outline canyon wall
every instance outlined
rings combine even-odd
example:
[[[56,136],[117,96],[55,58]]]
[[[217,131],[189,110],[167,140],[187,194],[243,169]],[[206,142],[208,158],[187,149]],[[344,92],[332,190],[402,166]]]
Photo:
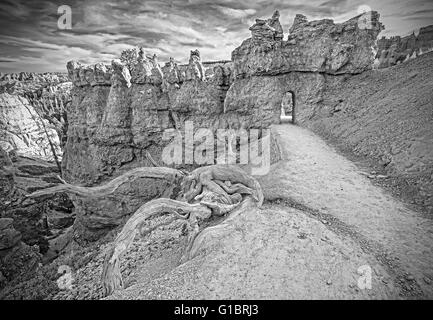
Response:
[[[418,35],[412,34],[404,37],[396,36],[389,38],[383,37],[377,41],[378,50],[375,63],[378,68],[386,68],[410,60],[433,50],[433,25],[420,28]]]
[[[155,56],[144,56],[143,51],[129,63],[129,68],[119,61],[113,61],[111,65],[98,64],[91,66],[83,66],[76,62],[69,62],[68,67],[69,76],[73,84],[72,95],[72,102],[68,110],[68,138],[63,163],[63,172],[66,179],[75,183],[86,183],[91,185],[102,181],[120,168],[124,170],[139,166],[153,166],[148,154],[159,164],[164,164],[161,158],[162,150],[171,140],[163,140],[163,132],[168,129],[184,130],[186,121],[193,121],[194,128],[209,128],[248,127],[259,126],[262,120],[253,115],[260,111],[250,108],[242,112],[224,110],[224,103],[227,91],[232,82],[230,62],[210,63],[207,69],[202,65],[199,51],[191,51],[189,65],[179,66],[171,60],[161,68],[158,63]]]
[[[288,35],[287,40],[283,40],[283,32],[279,20],[279,14],[277,10],[269,20],[256,19],[256,23],[250,28],[253,37],[246,40],[232,52],[232,59],[236,78],[258,75],[270,75],[283,74],[291,72],[317,72],[329,74],[356,74],[371,69],[374,58],[372,54],[377,36],[384,27],[379,21],[379,14],[373,11],[355,17],[343,23],[336,24],[330,19],[310,21],[303,15],[297,14]]]
[[[257,128],[268,128],[271,124],[279,122],[282,99],[288,91],[293,92],[296,98],[298,120],[302,122],[316,112],[313,106],[320,101],[327,75],[357,74],[371,68],[374,57],[373,51],[376,38],[383,27],[376,12],[367,13],[340,24],[335,24],[332,20],[308,21],[305,16],[297,15],[286,41],[285,41],[277,10],[269,20],[258,19],[250,29],[253,35],[232,52],[232,61],[219,61],[202,64],[199,51],[191,51],[189,63],[185,65],[177,65],[172,59],[160,67],[156,55],[146,55],[143,51],[131,50],[122,54],[121,61],[114,60],[111,65],[100,64],[85,66],[73,61],[68,63],[68,75],[73,84],[72,101],[67,112],[69,125],[63,163],[63,172],[65,179],[73,183],[93,185],[101,182],[113,174],[138,166],[152,166],[149,153],[155,161],[162,165],[161,151],[171,141],[163,139],[164,131],[172,129],[184,130],[186,121],[192,121],[195,131],[199,128],[208,128],[214,132],[220,128],[244,129]]]
[[[226,107],[234,110],[243,105],[248,105],[264,112],[269,123],[278,123],[282,97],[287,92],[291,92],[294,96],[296,120],[299,124],[306,121],[318,113],[317,106],[322,98],[326,80],[334,76],[349,76],[363,72],[372,68],[374,59],[375,43],[377,36],[383,28],[377,12],[368,12],[353,18],[343,23],[337,24],[329,19],[310,21],[303,15],[297,14],[285,40],[279,18],[279,14],[277,10],[270,19],[256,19],[256,23],[250,28],[252,36],[232,52],[233,70],[235,80],[227,94]],[[265,99],[252,99],[248,88],[255,88],[259,82],[260,89],[256,92]],[[242,90],[237,89],[242,86]]]
[[[51,161],[56,160],[60,162],[63,147],[66,140],[67,121],[65,109],[71,100],[70,94],[71,86],[65,74],[48,73],[44,74],[26,73],[0,75],[0,146],[9,153]]]
[[[251,28],[251,36],[232,52],[232,61],[219,61],[202,63],[199,50],[191,50],[188,64],[178,66],[173,59],[160,66],[156,55],[149,55],[138,49],[125,50],[118,60],[114,60],[109,64],[84,65],[72,60],[67,65],[69,79],[72,84],[71,103],[66,105],[67,123],[67,137],[62,160],[62,175],[67,182],[85,186],[99,185],[134,168],[158,165],[190,170],[185,160],[180,164],[166,163],[163,158],[163,150],[169,144],[183,144],[186,139],[186,123],[193,123],[193,134],[198,134],[201,128],[208,129],[215,136],[218,129],[266,129],[280,121],[282,100],[289,91],[295,96],[297,121],[303,123],[321,113],[321,102],[329,79],[349,77],[372,68],[375,40],[382,27],[375,12],[361,15],[341,24],[336,24],[331,20],[309,21],[302,15],[297,15],[286,41],[280,24],[278,10],[270,19],[257,21]],[[121,223],[132,212],[124,200],[120,202],[108,199],[104,213],[94,207],[99,200],[91,198],[86,203],[74,198],[75,211],[77,215],[73,228],[74,239],[78,241],[94,241]],[[145,201],[164,194],[175,195],[163,179],[150,179],[143,182],[139,190],[147,190],[145,199],[138,193],[133,197]],[[177,130],[181,131],[183,141],[178,141],[169,133]],[[136,205],[137,201],[128,201]],[[123,198],[129,199],[132,194]]]

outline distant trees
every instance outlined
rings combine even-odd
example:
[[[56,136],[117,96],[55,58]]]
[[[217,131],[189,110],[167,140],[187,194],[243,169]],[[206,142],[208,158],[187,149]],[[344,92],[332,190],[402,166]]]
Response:
[[[124,50],[125,51],[122,51],[120,58],[121,62],[130,70],[131,70],[134,63],[136,62],[139,55],[139,49],[136,47],[133,48]]]

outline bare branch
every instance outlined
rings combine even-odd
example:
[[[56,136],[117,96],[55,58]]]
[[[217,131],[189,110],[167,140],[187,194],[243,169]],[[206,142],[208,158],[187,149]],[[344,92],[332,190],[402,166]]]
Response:
[[[185,212],[195,216],[208,217],[211,215],[210,209],[199,204],[190,204],[176,200],[159,198],[150,201],[139,208],[126,223],[122,230],[115,239],[113,246],[107,253],[104,263],[102,277],[103,286],[105,295],[109,295],[117,289],[123,288],[123,282],[119,267],[121,255],[126,251],[133,241],[138,230],[143,223],[148,219],[155,216],[161,216],[167,214],[175,214],[179,212]],[[153,231],[156,227],[146,229],[147,233]],[[166,224],[166,222],[160,224]]]
[[[175,169],[163,167],[142,167],[133,169],[103,185],[94,187],[88,187],[78,186],[67,183],[63,180],[64,184],[58,185],[50,188],[39,190],[26,196],[32,198],[59,192],[63,192],[76,195],[82,197],[96,197],[109,195],[116,191],[119,186],[129,181],[129,182],[139,178],[152,178],[159,179],[174,180],[175,178],[183,175],[181,172]]]

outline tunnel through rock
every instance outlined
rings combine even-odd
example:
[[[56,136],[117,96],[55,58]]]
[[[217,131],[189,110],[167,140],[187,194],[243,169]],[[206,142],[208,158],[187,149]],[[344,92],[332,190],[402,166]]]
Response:
[[[295,96],[293,92],[289,91],[284,94],[281,104],[281,108],[280,123],[295,123]]]

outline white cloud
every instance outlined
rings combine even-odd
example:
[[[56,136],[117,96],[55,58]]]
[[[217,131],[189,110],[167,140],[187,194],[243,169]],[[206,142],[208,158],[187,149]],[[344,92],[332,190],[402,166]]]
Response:
[[[234,48],[250,35],[248,27],[254,23],[254,18],[268,18],[275,9],[280,9],[280,19],[286,35],[296,13],[305,14],[309,20],[326,18],[330,18],[337,22],[341,22],[356,16],[359,5],[367,5],[381,13],[382,21],[386,27],[384,34],[403,34],[427,24],[426,15],[433,6],[433,1],[421,0],[410,3],[404,0],[365,0],[361,3],[353,0],[271,0],[263,7],[263,1],[229,0],[175,0],[168,2],[156,0],[148,1],[123,0],[119,1],[96,1],[74,0],[70,1],[73,12],[73,30],[66,32],[59,32],[56,22],[57,4],[52,0],[44,0],[42,9],[21,0],[14,0],[6,4],[0,3],[0,28],[3,32],[0,36],[0,71],[13,70],[51,71],[56,70],[65,70],[66,61],[74,59],[89,63],[100,61],[107,62],[120,55],[121,51],[136,45],[143,46],[148,53],[157,53],[161,64],[171,56],[181,62],[188,62],[189,50],[198,48],[201,52],[203,60],[229,59]],[[2,10],[9,14],[5,16]],[[29,16],[33,19],[24,19]]]
[[[255,9],[243,9],[245,10],[240,9],[236,9],[220,6],[215,6],[217,7],[219,11],[228,16],[235,19],[241,19],[254,14],[257,12]]]

